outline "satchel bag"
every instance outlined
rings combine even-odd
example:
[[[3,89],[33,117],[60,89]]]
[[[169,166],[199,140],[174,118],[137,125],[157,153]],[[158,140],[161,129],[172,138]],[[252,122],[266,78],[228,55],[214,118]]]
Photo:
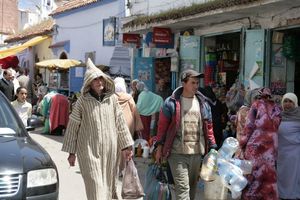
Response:
[[[137,170],[134,163],[132,159],[129,161],[128,161],[126,166],[124,175],[123,177],[121,194],[123,199],[137,199],[142,197],[145,195],[144,192],[142,185],[141,185]]]

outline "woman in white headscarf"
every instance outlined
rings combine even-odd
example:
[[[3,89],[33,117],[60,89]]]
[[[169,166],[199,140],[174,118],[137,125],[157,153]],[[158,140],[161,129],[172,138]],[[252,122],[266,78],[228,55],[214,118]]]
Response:
[[[118,102],[122,110],[130,132],[133,137],[135,132],[140,131],[143,129],[143,125],[139,114],[137,110],[136,105],[132,96],[125,91],[127,91],[126,84],[124,78],[120,77],[116,77],[114,80],[115,86],[115,91],[117,95]],[[126,157],[125,152],[120,153],[121,156],[118,156],[119,168],[120,175],[121,173],[125,167],[126,165]],[[114,178],[116,178],[116,183],[118,183],[118,176]],[[116,189],[118,186],[118,184],[116,184]]]
[[[300,109],[298,106],[298,101],[297,96],[293,93],[286,93],[282,99],[282,109],[283,107],[282,115],[282,119],[281,123],[279,127],[278,136],[278,148],[277,171],[277,181],[279,193],[279,197],[282,199],[300,199],[300,141]]]
[[[115,95],[115,89],[113,80],[94,65],[89,58],[87,64],[87,69],[85,74],[83,86],[81,90],[81,95],[76,102],[70,117],[63,144],[62,150],[69,153],[68,161],[70,166],[74,166],[77,155],[82,176],[84,180],[86,192],[88,200],[108,200],[112,199],[114,187],[114,181],[117,174],[117,153],[122,150],[126,152],[126,158],[131,160],[133,141],[122,112]]]
[[[115,86],[115,90],[117,94],[118,100],[118,102],[122,110],[129,129],[133,137],[135,131],[140,131],[144,128],[143,127],[140,116],[137,110],[136,105],[132,96],[125,91],[127,91],[126,84],[124,78],[120,77],[116,77],[114,80]]]

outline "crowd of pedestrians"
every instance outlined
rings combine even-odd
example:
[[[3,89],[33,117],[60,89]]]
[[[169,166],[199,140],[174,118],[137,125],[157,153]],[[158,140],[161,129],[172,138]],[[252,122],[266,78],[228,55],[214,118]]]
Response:
[[[28,118],[35,114],[43,116],[44,124],[44,133],[64,135],[64,141],[62,150],[69,153],[68,162],[73,167],[77,158],[89,200],[109,199],[117,198],[118,179],[122,174],[128,160],[132,159],[135,139],[143,139],[155,147],[153,154],[156,164],[167,163],[174,181],[176,199],[194,199],[203,156],[212,149],[218,150],[226,138],[230,136],[236,137],[239,143],[239,148],[235,155],[236,158],[251,161],[253,166],[251,174],[245,175],[248,182],[246,188],[242,190],[241,199],[249,200],[264,199],[268,200],[281,199],[300,199],[300,157],[300,110],[297,96],[293,93],[286,93],[282,98],[281,105],[273,100],[273,96],[268,88],[245,89],[238,81],[226,94],[221,87],[208,86],[204,88],[199,87],[199,82],[204,75],[191,69],[182,72],[180,77],[181,85],[173,91],[163,78],[158,79],[155,91],[149,91],[146,85],[141,81],[136,79],[132,81],[128,87],[124,78],[118,77],[113,80],[110,76],[104,73],[88,60],[83,84],[80,95],[69,113],[68,98],[54,91],[48,91],[41,74],[36,74],[34,82],[31,82],[25,69],[19,68],[16,73],[11,69],[3,70],[2,77],[0,81],[0,89],[12,104],[26,127]]]
[[[41,74],[37,74],[36,73],[34,83],[29,76],[29,70],[25,68],[18,67],[15,69],[10,68],[1,70],[0,86],[0,90],[7,98],[13,105],[20,116],[23,122],[25,127],[31,125],[27,122],[32,121],[36,124],[44,123],[44,128],[43,132],[47,134],[53,134],[62,135],[63,131],[66,127],[68,122],[69,114],[69,104],[68,99],[66,96],[59,94],[55,90],[49,91],[46,85],[43,81],[43,78]]]

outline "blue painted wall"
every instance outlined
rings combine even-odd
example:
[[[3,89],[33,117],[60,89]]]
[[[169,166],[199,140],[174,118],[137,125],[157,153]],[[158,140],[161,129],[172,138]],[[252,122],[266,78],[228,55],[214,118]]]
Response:
[[[72,67],[74,68],[70,68],[69,72],[70,80],[69,78],[70,82],[70,85],[69,89],[70,93],[73,92],[75,93],[80,91],[83,84],[84,76],[86,69],[85,67]],[[81,69],[77,69],[78,70],[82,70],[82,77],[78,77],[76,76],[76,68],[80,68]]]

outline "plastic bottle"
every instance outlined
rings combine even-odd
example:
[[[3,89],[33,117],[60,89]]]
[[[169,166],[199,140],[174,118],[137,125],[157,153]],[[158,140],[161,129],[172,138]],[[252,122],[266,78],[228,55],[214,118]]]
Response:
[[[221,180],[225,187],[226,187],[232,191],[236,192],[240,192],[245,188],[247,184],[247,180],[242,174],[242,170],[238,167],[227,161],[221,158],[220,158],[217,160],[218,172],[221,178]]]
[[[235,165],[241,169],[244,175],[249,174],[251,174],[253,165],[252,166],[252,162],[249,160],[242,160],[234,158],[230,159],[230,162]]]
[[[200,176],[203,180],[208,181],[212,181],[216,179],[217,165],[218,152],[216,150],[212,149],[211,149],[209,153],[204,157],[200,174]]]
[[[242,192],[241,191],[237,192],[238,191],[231,190],[231,193],[232,199],[240,199],[242,194]]]
[[[219,157],[224,159],[226,160],[230,160],[235,152],[236,152],[239,147],[239,143],[238,140],[232,137],[229,137],[225,139],[222,146],[219,150],[218,153],[219,153]]]

